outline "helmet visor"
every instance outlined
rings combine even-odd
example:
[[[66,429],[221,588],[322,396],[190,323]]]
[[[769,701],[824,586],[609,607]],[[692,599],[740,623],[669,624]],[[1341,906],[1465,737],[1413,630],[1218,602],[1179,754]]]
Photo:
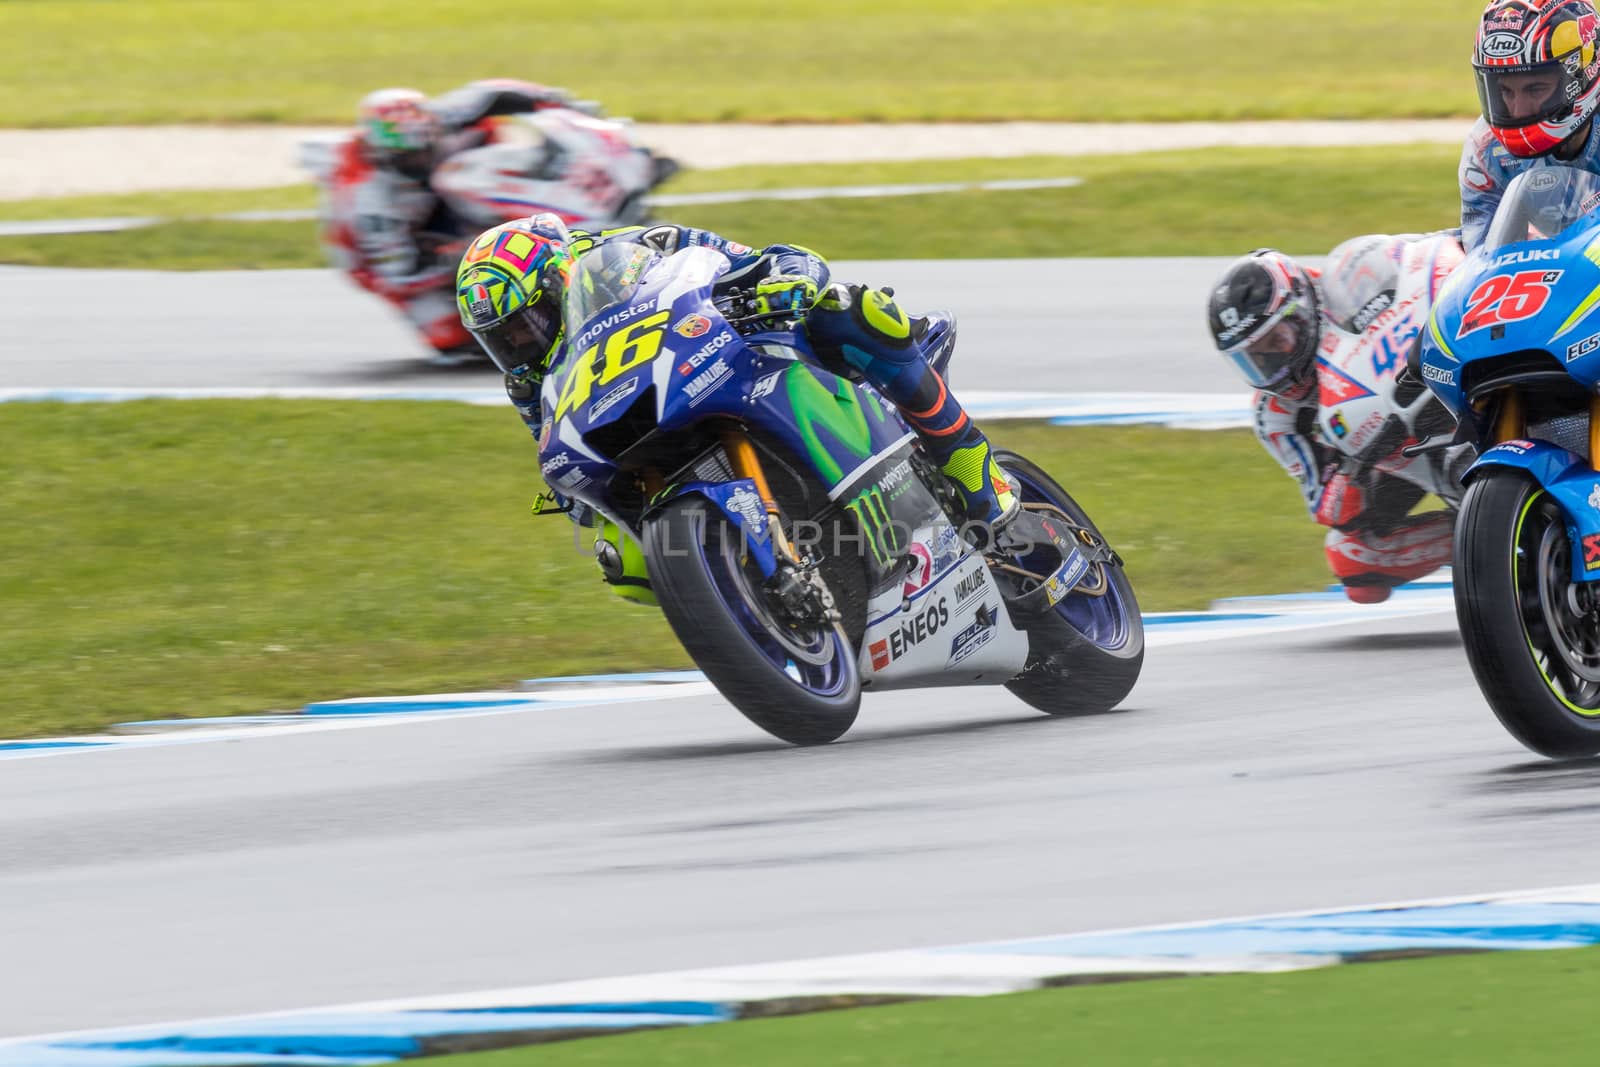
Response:
[[[560,337],[561,323],[557,302],[551,299],[542,298],[521,308],[491,326],[470,329],[492,361],[503,373],[519,376],[545,369],[550,355]]]
[[[1581,70],[1574,72],[1563,62],[1554,61],[1538,64],[1522,64],[1511,66],[1473,66],[1483,115],[1491,127],[1514,129],[1562,119],[1570,113],[1583,90]]]
[[[1270,390],[1282,385],[1302,369],[1308,352],[1315,343],[1315,325],[1310,307],[1301,301],[1293,301],[1247,336],[1243,343],[1224,352],[1249,384],[1256,388]]]

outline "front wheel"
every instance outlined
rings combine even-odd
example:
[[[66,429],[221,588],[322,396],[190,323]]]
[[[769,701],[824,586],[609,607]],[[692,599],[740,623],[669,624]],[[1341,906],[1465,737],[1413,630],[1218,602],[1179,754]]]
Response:
[[[1567,758],[1600,754],[1600,591],[1592,584],[1572,581],[1572,550],[1565,513],[1548,492],[1521,471],[1490,466],[1467,488],[1456,525],[1454,547],[1456,615],[1468,658],[1483,695],[1504,727],[1525,746],[1548,757]]]
[[[652,587],[679,641],[717,689],[756,725],[791,744],[806,745],[830,743],[848,730],[856,718],[860,697],[860,678],[854,650],[842,626],[804,626],[790,623],[765,591],[760,569],[744,556],[742,535],[714,506],[697,497],[684,497],[670,503],[643,524],[643,545]]]
[[[1024,671],[1006,685],[1014,694],[1032,706],[1051,715],[1083,715],[1110,711],[1128,695],[1140,675],[1144,653],[1144,628],[1134,592],[1119,559],[1093,563],[1083,580],[1044,617],[1028,624],[1030,654]],[[1041,468],[1016,453],[997,450],[994,459],[1019,483],[1022,505],[1046,517],[1057,517],[1103,547],[1105,543],[1086,511]]]

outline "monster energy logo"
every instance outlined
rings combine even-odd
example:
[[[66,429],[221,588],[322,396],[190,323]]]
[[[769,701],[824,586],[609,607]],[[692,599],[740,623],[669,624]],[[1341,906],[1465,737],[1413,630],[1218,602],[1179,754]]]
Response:
[[[845,508],[855,517],[858,528],[879,564],[886,565],[903,554],[907,546],[899,524],[891,517],[883,491],[875,486],[861,492],[845,504]]]

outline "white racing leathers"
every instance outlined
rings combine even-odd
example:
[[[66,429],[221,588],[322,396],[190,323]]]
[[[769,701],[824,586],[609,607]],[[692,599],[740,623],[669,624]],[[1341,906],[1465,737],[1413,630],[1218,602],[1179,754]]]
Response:
[[[1291,395],[1255,394],[1255,430],[1260,441],[1298,484],[1312,518],[1330,528],[1324,542],[1328,563],[1352,600],[1369,604],[1387,599],[1391,588],[1425,575],[1450,561],[1454,509],[1461,492],[1458,477],[1470,461],[1470,445],[1406,456],[1402,450],[1432,435],[1448,434],[1454,426],[1449,414],[1420,381],[1397,379],[1426,322],[1433,298],[1464,254],[1452,234],[1418,237],[1368,236],[1347,241],[1332,252],[1318,282],[1325,316],[1315,375]],[[1410,513],[1427,493],[1443,499],[1453,510]]]

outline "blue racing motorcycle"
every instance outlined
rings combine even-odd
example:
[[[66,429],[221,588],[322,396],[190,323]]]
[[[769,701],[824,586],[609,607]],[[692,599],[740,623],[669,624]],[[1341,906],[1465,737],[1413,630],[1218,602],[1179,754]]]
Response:
[[[1600,175],[1552,165],[1526,172],[1511,182],[1481,246],[1458,267],[1440,293],[1422,340],[1416,371],[1459,421],[1455,440],[1475,443],[1481,454],[1468,471],[1454,539],[1455,603],[1465,649],[1481,689],[1501,723],[1527,747],[1551,757],[1600,754],[1600,435]]]
[[[1139,675],[1144,647],[1141,617],[1121,560],[1072,498],[1039,468],[1013,452],[996,455],[1016,484],[1025,511],[1005,527],[1003,547],[988,543],[989,529],[964,521],[954,492],[895,409],[867,384],[823,367],[790,313],[758,315],[748,293],[713,291],[730,262],[716,251],[694,246],[667,257],[642,245],[611,243],[581,256],[562,311],[568,343],[543,383],[540,457],[545,475],[559,495],[597,512],[642,545],[650,589],[684,647],[721,693],[758,726],[794,744],[829,743],[853,724],[863,689],[1000,684],[1051,715],[1108,711],[1125,697]],[[948,316],[933,315],[918,324],[920,342],[941,371],[953,352],[955,328]]]

